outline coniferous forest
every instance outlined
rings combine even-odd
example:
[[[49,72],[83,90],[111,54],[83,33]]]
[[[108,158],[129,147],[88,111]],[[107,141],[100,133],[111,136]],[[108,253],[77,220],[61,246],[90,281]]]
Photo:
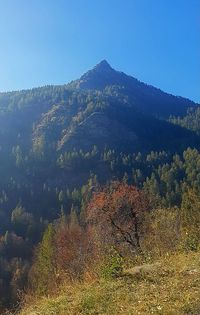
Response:
[[[96,278],[100,273],[102,277],[116,277],[121,273],[125,263],[138,256],[145,260],[178,250],[182,252],[192,253],[199,250],[200,225],[200,114],[199,105],[185,98],[173,96],[114,69],[104,60],[79,79],[68,84],[60,86],[47,86],[14,92],[0,93],[0,295],[0,310],[15,309],[25,300],[24,296],[44,296],[54,293],[65,282],[83,281],[87,277]]]

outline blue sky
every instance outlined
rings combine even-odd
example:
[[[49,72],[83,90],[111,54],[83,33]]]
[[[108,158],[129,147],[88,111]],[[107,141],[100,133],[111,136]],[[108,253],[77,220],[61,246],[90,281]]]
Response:
[[[115,68],[125,72],[145,82],[156,86],[168,92],[187,97],[200,102],[200,0],[53,0],[0,0],[0,91],[14,90],[52,84],[62,84],[77,78],[101,60],[106,59]]]

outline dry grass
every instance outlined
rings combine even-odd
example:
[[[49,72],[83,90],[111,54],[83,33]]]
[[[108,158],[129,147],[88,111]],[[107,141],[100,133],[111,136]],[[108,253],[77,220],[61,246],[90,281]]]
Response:
[[[145,265],[142,267],[133,268],[126,271],[123,276],[115,280],[106,281],[102,280],[90,283],[77,284],[73,286],[65,286],[57,297],[44,298],[38,301],[32,302],[32,305],[26,307],[19,315],[74,315],[78,314],[87,315],[115,315],[119,314],[128,315],[148,315],[152,314],[173,315],[200,315],[200,252],[191,252],[187,254],[178,254],[163,258],[154,265]]]

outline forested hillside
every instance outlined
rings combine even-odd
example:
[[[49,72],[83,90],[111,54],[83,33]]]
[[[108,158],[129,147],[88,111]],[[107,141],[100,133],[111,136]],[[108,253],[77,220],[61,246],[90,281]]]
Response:
[[[144,209],[162,208],[183,207],[183,200],[190,190],[198,198],[200,183],[200,166],[199,105],[187,99],[170,95],[154,87],[145,84],[121,72],[115,71],[105,60],[77,80],[62,86],[48,86],[27,90],[0,94],[0,260],[0,308],[14,307],[19,299],[20,292],[29,287],[28,274],[35,274],[31,269],[34,249],[41,240],[44,232],[51,238],[51,223],[61,224],[59,220],[67,220],[69,213],[82,226],[76,230],[78,237],[84,241],[82,228],[86,226],[85,215],[93,195],[114,180],[122,183],[133,188],[136,195],[138,191],[148,197],[148,205]],[[75,231],[67,231],[66,234],[74,235]],[[91,213],[87,219],[95,220]],[[56,233],[62,238],[59,228]],[[45,286],[38,289],[44,290]]]

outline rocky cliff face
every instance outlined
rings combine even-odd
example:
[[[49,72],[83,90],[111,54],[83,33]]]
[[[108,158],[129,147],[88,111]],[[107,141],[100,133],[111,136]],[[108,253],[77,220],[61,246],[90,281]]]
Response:
[[[106,147],[113,149],[117,148],[123,151],[127,151],[127,147],[132,148],[133,151],[138,148],[138,138],[136,134],[125,126],[116,120],[112,120],[103,113],[99,112],[95,112],[90,115],[76,127],[76,129],[66,134],[61,140],[59,144],[59,148],[65,148],[70,150],[74,148],[80,149],[89,150],[95,145],[98,145],[98,149],[103,149]]]

